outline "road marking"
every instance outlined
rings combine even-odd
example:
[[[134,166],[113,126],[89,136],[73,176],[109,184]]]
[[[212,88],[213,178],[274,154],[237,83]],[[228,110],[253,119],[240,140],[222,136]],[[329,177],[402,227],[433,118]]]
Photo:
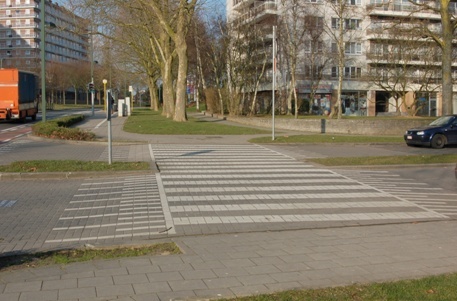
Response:
[[[156,179],[155,175],[146,175],[130,176],[101,179],[89,179],[82,183],[78,192],[71,200],[46,240],[46,243],[63,243],[83,241],[94,241],[107,239],[130,238],[145,236],[150,237],[167,235],[167,227],[164,216]]]
[[[267,225],[282,223],[323,224],[328,226],[328,222],[335,222],[335,225],[341,225],[348,221],[373,223],[444,219],[446,216],[404,199],[368,183],[342,175],[327,169],[317,168],[309,164],[300,162],[290,157],[257,145],[242,146],[184,145],[152,145],[153,157],[160,170],[160,176],[164,192],[173,218],[173,222],[180,232],[195,231],[194,233],[217,232],[217,227],[206,228],[187,228],[187,226],[211,225],[224,224],[224,229],[237,224],[265,224],[265,229],[277,229]],[[387,172],[377,172],[378,176],[392,178]],[[368,181],[372,180],[371,175],[364,178]],[[278,229],[284,229],[288,226],[281,225]],[[260,229],[256,225],[253,229]]]

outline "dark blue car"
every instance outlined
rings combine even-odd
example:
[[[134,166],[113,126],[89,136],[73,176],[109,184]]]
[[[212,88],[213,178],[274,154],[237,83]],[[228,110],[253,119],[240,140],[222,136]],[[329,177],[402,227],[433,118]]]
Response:
[[[427,126],[407,130],[404,135],[404,140],[408,146],[430,146],[433,148],[442,148],[447,145],[457,144],[457,115],[449,115],[447,116],[443,116],[437,119],[431,123]]]

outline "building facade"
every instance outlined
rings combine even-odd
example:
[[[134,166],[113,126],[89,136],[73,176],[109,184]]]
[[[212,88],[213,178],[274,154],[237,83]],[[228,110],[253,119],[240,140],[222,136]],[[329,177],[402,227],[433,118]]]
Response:
[[[16,68],[39,73],[40,63],[40,19],[40,0],[0,0],[0,60],[2,68]],[[46,1],[46,24],[53,24],[56,28],[46,27],[46,42],[45,46],[46,50],[45,56],[47,62],[63,63],[78,61],[88,61],[89,46],[88,25],[87,20],[80,18],[64,7],[50,1]]]
[[[441,70],[440,50],[430,37],[418,35],[418,31],[411,29],[421,27],[434,32],[440,32],[440,15],[432,10],[425,10],[414,5],[408,0],[385,1],[381,0],[349,0],[342,2],[334,0],[305,0],[301,1],[289,0],[267,1],[241,0],[227,0],[227,15],[229,23],[243,22],[278,27],[278,31],[285,31],[285,23],[289,30],[279,38],[277,44],[288,43],[284,38],[291,36],[290,28],[303,28],[300,37],[299,55],[295,73],[296,81],[295,88],[301,101],[310,104],[309,113],[327,115],[336,103],[339,71],[343,72],[341,100],[343,115],[371,116],[401,113],[405,115],[438,116],[442,115],[442,105],[440,88]],[[278,68],[283,87],[290,85],[290,60],[284,54],[281,59],[281,47],[279,47]],[[340,70],[338,58],[341,49],[344,66]],[[457,98],[454,92],[453,109],[457,114]],[[454,12],[457,4],[452,2],[449,9]],[[457,63],[453,64],[454,69],[457,76]],[[264,88],[271,91],[271,87],[266,84]],[[439,2],[429,1],[433,5]]]

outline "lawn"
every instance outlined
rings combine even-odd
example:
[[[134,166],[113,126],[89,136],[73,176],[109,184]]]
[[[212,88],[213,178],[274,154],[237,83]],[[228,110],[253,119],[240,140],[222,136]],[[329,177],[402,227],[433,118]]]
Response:
[[[268,134],[269,130],[261,130],[249,127],[225,125],[227,124],[221,124],[221,120],[210,119],[206,120],[201,118],[188,117],[188,122],[175,122],[172,120],[161,115],[161,113],[145,109],[136,109],[124,124],[124,131],[133,133],[144,134],[169,135],[243,135],[264,134]]]

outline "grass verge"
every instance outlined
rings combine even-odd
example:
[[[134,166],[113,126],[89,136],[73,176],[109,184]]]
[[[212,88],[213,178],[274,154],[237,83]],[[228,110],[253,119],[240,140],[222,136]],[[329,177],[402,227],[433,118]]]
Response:
[[[306,159],[308,161],[316,163],[327,166],[340,166],[363,165],[392,165],[415,164],[427,164],[450,163],[457,163],[457,154],[443,154],[441,155],[419,155],[397,156],[384,156],[362,157],[346,157],[324,158],[320,158]]]
[[[403,137],[393,136],[373,136],[351,135],[343,135],[321,134],[310,134],[308,135],[277,136],[274,141],[269,137],[261,137],[250,139],[249,142],[254,143],[264,144],[269,143],[404,143]]]
[[[33,160],[31,161],[20,161],[14,162],[9,165],[4,165],[0,166],[0,172],[66,172],[89,171],[124,171],[147,170],[151,169],[148,162],[113,162],[111,165],[106,162],[96,161],[61,160]]]
[[[269,133],[269,131],[246,127],[238,126],[233,126],[221,124],[221,120],[212,120],[210,121],[189,117],[187,122],[175,122],[172,120],[161,115],[160,112],[156,112],[144,109],[135,109],[124,125],[124,131],[133,133],[144,134],[171,135],[240,135],[263,134]]]
[[[149,245],[130,247],[104,248],[93,248],[77,249],[53,251],[31,254],[24,254],[0,258],[0,270],[9,269],[16,269],[46,266],[56,264],[63,265],[78,262],[83,262],[100,259],[110,259],[143,256],[181,254],[179,247],[175,243],[169,242],[171,243],[161,243]]]
[[[432,301],[457,300],[457,291],[454,284],[457,283],[457,274],[447,274],[445,275],[433,276],[420,279],[362,285],[354,285],[342,287],[329,288],[306,290],[293,290],[274,294],[243,297],[232,299],[223,299],[226,301],[323,301],[386,301],[390,300],[415,301]]]

